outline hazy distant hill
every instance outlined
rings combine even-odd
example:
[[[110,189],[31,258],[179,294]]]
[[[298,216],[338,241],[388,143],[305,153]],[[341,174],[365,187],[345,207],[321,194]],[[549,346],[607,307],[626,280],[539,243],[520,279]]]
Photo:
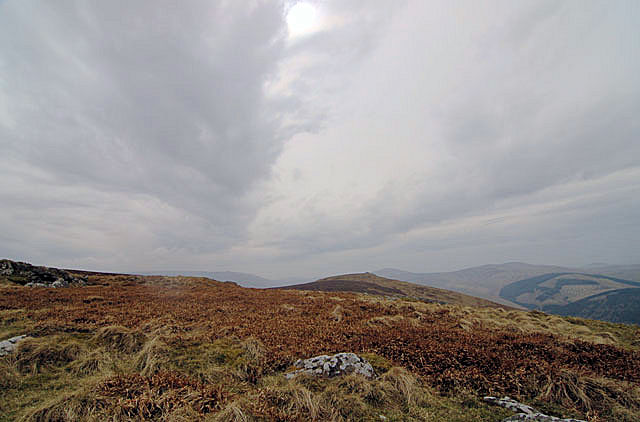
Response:
[[[484,298],[502,303],[507,303],[504,298],[500,296],[500,290],[505,286],[516,281],[550,273],[585,272],[575,268],[547,265],[535,265],[518,262],[513,262],[502,264],[492,264],[474,267],[451,272],[427,273],[414,273],[392,268],[387,268],[375,271],[375,274],[385,277],[452,290]],[[640,281],[640,265],[617,266],[604,264],[604,266],[598,268],[597,273],[619,278]]]
[[[391,268],[386,268],[373,272],[382,276],[456,291],[496,301],[503,301],[499,294],[500,289],[505,285],[515,281],[534,276],[554,272],[566,272],[571,270],[563,267],[543,265],[533,265],[524,263],[515,262],[502,264],[492,264],[469,268],[451,272],[429,273],[413,273]]]
[[[632,265],[619,265],[597,264],[589,267],[589,271],[585,271],[585,272],[601,274],[614,277],[623,279],[636,281],[640,282],[640,264]]]
[[[407,282],[386,278],[370,273],[359,273],[334,276],[321,279],[313,282],[282,287],[282,289],[290,289],[320,291],[348,291],[366,293],[375,295],[409,297],[431,302],[484,307],[503,307],[500,304],[483,299],[447,290],[419,285]]]
[[[501,297],[530,309],[538,309],[548,312],[564,315],[578,316],[595,319],[601,319],[614,322],[640,323],[640,283],[602,275],[577,273],[551,273],[521,280],[509,284],[503,287],[500,292]]]
[[[205,277],[220,281],[232,281],[243,287],[260,288],[265,288],[272,287],[282,284],[253,274],[228,271],[211,272],[199,271],[158,271],[156,272],[144,272],[138,274],[145,275],[153,275],[176,276],[181,275],[191,277]]]

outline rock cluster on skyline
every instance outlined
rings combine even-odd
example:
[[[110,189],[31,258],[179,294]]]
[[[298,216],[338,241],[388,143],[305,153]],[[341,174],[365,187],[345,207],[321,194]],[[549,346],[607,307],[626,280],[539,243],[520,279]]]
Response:
[[[87,281],[86,277],[80,276],[72,276],[69,272],[60,269],[41,266],[34,266],[28,263],[12,261],[7,259],[2,259],[0,262],[0,275],[12,282],[30,287],[51,287],[56,288],[69,286],[70,284],[85,285]]]

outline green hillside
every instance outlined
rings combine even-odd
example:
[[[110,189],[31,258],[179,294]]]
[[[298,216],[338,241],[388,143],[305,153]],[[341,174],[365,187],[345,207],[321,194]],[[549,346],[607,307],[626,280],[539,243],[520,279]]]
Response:
[[[638,300],[640,296],[640,283],[602,275],[575,273],[550,273],[529,278],[512,283],[502,288],[500,292],[501,297],[530,309],[537,309],[561,315],[574,316],[617,322],[634,323],[640,323],[640,307]]]
[[[544,311],[555,314],[565,316],[573,316],[607,321],[621,323],[627,323],[640,324],[640,288],[630,288],[604,292],[597,294],[563,306],[551,305],[544,307]]]

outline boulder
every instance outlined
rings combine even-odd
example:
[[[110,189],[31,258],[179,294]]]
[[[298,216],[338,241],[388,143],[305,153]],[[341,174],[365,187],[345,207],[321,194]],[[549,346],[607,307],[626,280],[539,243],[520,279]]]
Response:
[[[515,422],[519,421],[536,422],[586,422],[586,421],[574,419],[563,419],[556,417],[547,415],[539,412],[531,406],[518,402],[508,397],[499,398],[490,396],[484,397],[484,401],[494,404],[519,413],[516,415],[506,418],[501,422]]]
[[[3,341],[0,341],[0,357],[8,354],[14,351],[20,341],[28,337],[27,335],[19,335]]]
[[[353,373],[362,375],[368,378],[372,378],[375,374],[372,366],[364,359],[353,353],[339,353],[332,356],[325,355],[317,356],[312,358],[295,361],[294,366],[299,369],[292,372],[285,374],[286,378],[292,378],[300,374],[306,374],[328,378],[351,374]]]

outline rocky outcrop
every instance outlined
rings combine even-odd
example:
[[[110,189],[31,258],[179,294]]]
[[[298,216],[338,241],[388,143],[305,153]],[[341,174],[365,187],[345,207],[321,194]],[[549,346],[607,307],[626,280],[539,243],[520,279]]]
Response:
[[[300,374],[306,374],[328,378],[344,375],[353,374],[359,374],[371,379],[375,374],[372,366],[364,359],[353,353],[339,353],[332,356],[325,355],[317,356],[312,358],[295,361],[294,366],[299,369],[284,375],[288,378],[292,378]]]
[[[27,335],[19,335],[3,341],[0,341],[0,357],[4,356],[14,351],[20,341],[28,337]]]
[[[519,413],[516,415],[506,418],[501,422],[515,422],[519,421],[538,422],[586,422],[586,421],[574,419],[563,419],[553,416],[549,416],[539,412],[532,407],[516,401],[508,397],[499,398],[488,396],[484,397],[484,401],[494,404]]]
[[[79,285],[85,285],[87,281],[86,276],[75,277],[65,270],[40,266],[34,266],[28,263],[11,261],[11,260],[4,259],[0,261],[0,277],[3,277],[12,282],[30,287],[66,287],[72,284]]]

